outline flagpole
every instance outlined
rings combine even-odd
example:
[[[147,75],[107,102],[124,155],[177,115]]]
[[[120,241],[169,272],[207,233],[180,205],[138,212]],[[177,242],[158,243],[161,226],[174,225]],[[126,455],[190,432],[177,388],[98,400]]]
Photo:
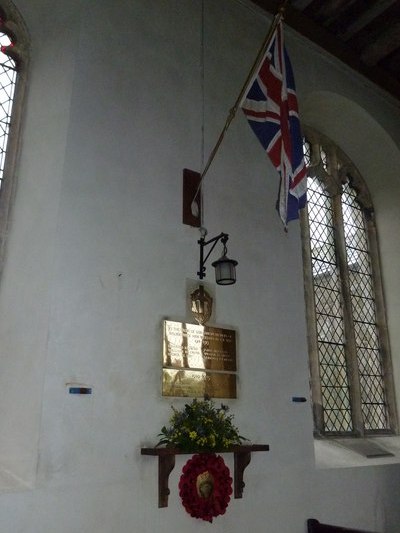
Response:
[[[283,0],[282,4],[275,16],[272,22],[268,32],[257,55],[252,67],[232,108],[230,110],[224,126],[214,147],[200,176],[200,180],[191,204],[192,214],[197,215],[198,211],[197,203],[195,201],[201,189],[204,178],[208,171],[222,142],[226,132],[230,125],[245,94],[247,89],[255,74],[269,46],[276,28],[282,19],[289,0]]]

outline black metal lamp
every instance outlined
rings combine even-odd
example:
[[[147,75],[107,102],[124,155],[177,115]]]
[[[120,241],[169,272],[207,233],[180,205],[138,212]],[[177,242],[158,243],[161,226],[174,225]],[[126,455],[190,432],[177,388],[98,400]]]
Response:
[[[221,240],[223,247],[223,253],[219,260],[213,262],[212,265],[215,269],[216,283],[220,285],[230,285],[236,283],[236,275],[235,268],[239,262],[235,260],[227,258],[227,249],[226,244],[229,238],[228,234],[222,233],[215,237],[206,241],[205,238],[207,231],[203,228],[201,228],[202,236],[198,241],[199,246],[200,244],[200,265],[199,270],[197,273],[200,279],[204,279],[206,269],[205,264],[210,255],[217,243]],[[204,248],[212,243],[212,247],[204,258]]]

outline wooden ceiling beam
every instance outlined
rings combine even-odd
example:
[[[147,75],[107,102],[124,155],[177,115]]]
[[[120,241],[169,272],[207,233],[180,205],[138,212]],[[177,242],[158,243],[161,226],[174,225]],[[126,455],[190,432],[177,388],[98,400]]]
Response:
[[[299,10],[303,10],[311,4],[313,0],[292,0],[291,5],[292,3],[292,6]]]
[[[329,24],[335,20],[353,4],[356,0],[325,0],[321,5],[316,11],[313,15],[313,19],[319,22],[325,26],[329,26]]]
[[[382,35],[377,38],[369,45],[365,47],[361,55],[361,59],[368,65],[376,65],[379,61],[383,59],[399,48],[400,38],[400,22],[398,22],[389,27]]]
[[[367,26],[371,22],[398,1],[396,0],[378,0],[370,8],[365,11],[348,27],[344,33],[339,36],[346,41],[352,37],[358,32]]]
[[[382,69],[375,65],[369,66],[363,62],[358,54],[354,52],[352,48],[340,40],[326,29],[322,27],[301,12],[290,5],[286,8],[284,19],[286,23],[296,31],[325,50],[356,71],[363,75],[375,84],[385,90],[400,101],[400,84],[397,80]],[[258,6],[268,13],[274,15],[278,12],[282,2],[277,0],[251,0],[253,4]]]

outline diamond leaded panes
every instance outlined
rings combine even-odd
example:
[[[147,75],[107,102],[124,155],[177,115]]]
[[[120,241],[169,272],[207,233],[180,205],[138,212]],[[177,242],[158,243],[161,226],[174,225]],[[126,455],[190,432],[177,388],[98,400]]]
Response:
[[[357,201],[356,193],[347,182],[343,188],[342,203],[346,251],[349,270],[351,303],[354,325],[354,332],[360,381],[361,397],[361,405],[366,429],[388,429],[389,425],[384,385],[384,378],[380,350],[379,335],[376,317],[374,289],[369,249],[367,239],[363,212]]]
[[[336,258],[334,236],[333,216],[331,200],[318,178],[309,178],[307,191],[308,203],[309,231],[315,307],[316,315],[316,331],[318,344],[321,392],[322,396],[325,428],[330,432],[346,432],[352,430],[350,396],[344,345],[345,345],[340,280]]]
[[[365,212],[359,202],[356,190],[351,185],[351,179],[339,175],[343,168],[351,166],[348,160],[339,158],[340,151],[331,144],[328,151],[314,139],[314,144],[304,143],[305,162],[310,169],[307,184],[307,208],[308,220],[306,237],[308,241],[306,268],[310,268],[312,284],[312,299],[307,295],[307,305],[312,305],[313,311],[308,315],[313,324],[308,333],[316,340],[312,344],[317,364],[312,364],[313,399],[317,398],[316,422],[318,431],[328,434],[359,434],[390,431],[393,418],[389,411],[387,387],[392,387],[391,398],[393,398],[393,388],[386,375],[382,357],[381,332],[377,318],[378,313],[375,300],[375,280],[372,269],[378,264],[372,260],[369,245],[369,234]],[[388,342],[385,336],[386,354],[388,351]]]

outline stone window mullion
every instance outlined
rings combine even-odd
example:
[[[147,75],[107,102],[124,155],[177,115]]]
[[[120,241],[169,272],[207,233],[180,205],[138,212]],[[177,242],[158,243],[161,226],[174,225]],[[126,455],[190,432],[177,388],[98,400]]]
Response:
[[[310,375],[310,383],[312,398],[315,434],[319,435],[323,434],[324,430],[323,399],[321,387],[320,367],[318,353],[318,346],[316,328],[316,313],[314,292],[313,288],[312,261],[310,243],[310,234],[307,204],[304,209],[300,211],[301,221],[302,243],[304,263],[304,272],[305,282],[304,287],[307,318],[307,331],[308,343],[310,355],[309,359]]]
[[[391,428],[396,434],[399,430],[395,396],[394,380],[387,323],[382,280],[379,256],[378,242],[373,210],[365,211],[366,227],[370,250],[370,257],[371,261],[375,292],[375,300],[377,327],[379,334],[380,347],[381,357],[385,380],[385,388],[387,403],[388,414]]]
[[[332,198],[332,202],[335,232],[335,241],[338,267],[340,274],[342,297],[344,327],[345,347],[345,353],[347,365],[353,430],[358,435],[364,435],[364,430],[363,417],[360,402],[360,397],[361,393],[358,368],[356,344],[354,330],[354,325],[351,304],[351,298],[349,276],[347,262],[344,229],[341,199],[341,194],[335,194]]]

